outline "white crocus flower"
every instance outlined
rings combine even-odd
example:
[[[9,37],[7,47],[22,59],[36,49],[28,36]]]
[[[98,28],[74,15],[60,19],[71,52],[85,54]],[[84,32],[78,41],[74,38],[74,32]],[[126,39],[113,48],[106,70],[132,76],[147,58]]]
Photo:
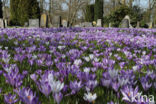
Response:
[[[63,53],[61,57],[64,58],[67,56],[64,54]]]
[[[112,53],[109,53],[109,56],[112,56]]]
[[[4,47],[6,51],[7,49],[8,51],[8,47]]]
[[[37,55],[33,55],[32,58],[33,59],[37,59]]]
[[[90,61],[90,58],[88,57],[84,57],[84,60],[88,62]]]
[[[114,78],[118,76],[118,70],[110,70],[108,71],[111,78]]]
[[[84,72],[89,73],[90,72],[90,68],[85,67],[84,70]]]
[[[79,66],[82,62],[82,60],[81,59],[77,59],[74,61],[74,65]]]
[[[49,84],[53,93],[58,93],[63,89],[64,85],[65,84],[60,82],[60,81],[51,80],[50,79]]]
[[[85,98],[83,99],[89,102],[90,103],[95,101],[97,97],[96,93],[94,94],[93,94],[89,92],[86,94],[85,93],[83,98]]]
[[[8,64],[11,58],[9,53],[7,56],[2,58],[3,61]]]
[[[100,59],[95,57],[94,60],[95,62],[99,62]]]
[[[67,46],[58,46],[58,49],[62,50],[63,49]]]
[[[94,55],[92,54],[89,55],[89,56],[92,61],[94,59]]]
[[[135,73],[139,68],[138,66],[133,66],[132,68]]]
[[[50,86],[53,93],[58,93],[63,89],[64,85],[64,83],[59,82],[61,81],[56,81],[54,78],[53,74],[52,73],[48,75],[48,81]]]
[[[48,81],[50,82],[54,81],[54,77],[52,73],[51,73],[49,74],[48,75]]]
[[[5,67],[4,70],[9,73],[11,72],[11,67]]]
[[[146,55],[146,51],[143,51],[142,54],[145,55]]]

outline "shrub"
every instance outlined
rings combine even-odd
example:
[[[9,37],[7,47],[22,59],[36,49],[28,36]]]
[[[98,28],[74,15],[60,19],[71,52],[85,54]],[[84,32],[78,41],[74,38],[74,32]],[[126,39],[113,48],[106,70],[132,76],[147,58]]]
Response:
[[[97,21],[97,19],[103,19],[103,0],[95,0],[94,11],[94,20]]]
[[[93,22],[94,20],[94,4],[90,5],[87,5],[85,9],[85,20],[88,22]]]

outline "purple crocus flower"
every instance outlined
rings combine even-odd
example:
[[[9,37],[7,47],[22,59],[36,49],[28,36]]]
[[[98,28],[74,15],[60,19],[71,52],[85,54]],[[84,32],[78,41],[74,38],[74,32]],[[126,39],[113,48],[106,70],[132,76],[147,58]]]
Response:
[[[103,86],[107,87],[108,89],[110,86],[112,81],[109,79],[108,80],[103,78],[101,80]]]
[[[0,88],[0,95],[2,91],[2,88]]]
[[[12,95],[9,93],[8,95],[4,95],[4,101],[8,104],[13,104],[17,102],[18,100],[16,96],[17,95]]]
[[[81,80],[80,82],[74,81],[75,82],[70,82],[70,89],[72,90],[71,94],[74,94],[79,91],[82,86]]]
[[[156,88],[156,82],[153,83],[155,90]]]
[[[30,77],[33,81],[36,81],[38,77],[38,75],[36,74],[31,74]]]
[[[115,82],[112,82],[112,88],[117,92],[120,86],[119,83]]]
[[[148,81],[148,76],[146,76],[141,78],[141,83],[144,90],[146,91],[150,88],[151,88],[152,85],[153,84]]]
[[[30,76],[31,78],[36,84],[41,92],[47,97],[48,97],[51,92],[51,89],[49,84],[48,83],[48,71],[47,71],[42,75],[40,75],[40,79],[38,81],[38,76],[39,78],[38,74],[33,74]]]
[[[2,69],[1,71],[0,69],[0,75],[4,74],[3,73]]]
[[[18,95],[21,101],[27,104],[38,104],[39,103],[38,98],[37,96],[36,98],[36,93],[32,93],[34,92],[29,88],[21,88],[23,89],[14,90]]]
[[[57,93],[55,93],[53,97],[54,97],[54,98],[57,103],[58,104],[60,104],[61,100],[62,100],[63,96],[61,92]]]
[[[22,81],[25,76],[21,74],[19,74],[19,70],[16,66],[8,73],[4,73],[5,79],[6,77],[6,82],[10,84],[15,87],[20,87],[23,82],[24,81]]]
[[[112,101],[107,103],[108,104],[117,104],[119,103],[115,103]]]
[[[46,96],[48,97],[51,92],[51,88],[48,83],[49,82],[45,83],[47,82],[41,82],[39,86],[39,90]]]
[[[86,82],[86,90],[89,91],[94,89],[98,84],[97,80],[90,80]]]
[[[140,97],[141,93],[138,93],[138,88],[137,86],[134,90],[132,87],[133,86],[127,86],[125,87],[122,89],[121,88],[121,92],[123,96],[122,100],[126,101],[126,102],[130,103],[139,102],[137,100],[139,95]]]

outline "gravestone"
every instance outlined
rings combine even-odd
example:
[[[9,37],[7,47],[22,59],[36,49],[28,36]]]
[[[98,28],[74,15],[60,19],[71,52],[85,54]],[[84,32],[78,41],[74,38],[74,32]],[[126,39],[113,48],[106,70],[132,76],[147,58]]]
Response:
[[[73,27],[80,27],[80,25],[76,25]]]
[[[153,22],[149,22],[148,25],[149,23],[149,29],[152,29],[154,25]]]
[[[40,23],[40,27],[44,28],[47,27],[47,19],[48,21],[47,16],[46,14],[42,14],[41,17]]]
[[[5,28],[7,28],[7,20],[6,19],[4,20]]]
[[[29,27],[39,28],[39,19],[29,19]]]
[[[90,22],[84,22],[79,25],[82,27],[93,27],[92,23]]]
[[[127,14],[121,22],[121,28],[133,28],[131,24],[130,23],[130,18]]]
[[[68,27],[68,22],[66,20],[62,20],[62,23],[63,27]]]
[[[29,25],[28,21],[27,23],[26,21],[24,24],[24,27],[28,27]]]
[[[141,22],[137,21],[137,25],[136,28],[140,28],[140,23]]]
[[[129,20],[127,19],[123,19],[121,23],[121,28],[129,28]]]
[[[102,19],[98,19],[97,22],[97,27],[102,27]]]
[[[2,19],[0,19],[0,28],[5,28],[4,25],[4,20]]]
[[[113,27],[112,26],[111,22],[110,24],[109,22],[109,28]]]
[[[61,16],[53,16],[52,23],[53,27],[62,27],[61,20],[62,22],[62,20]]]

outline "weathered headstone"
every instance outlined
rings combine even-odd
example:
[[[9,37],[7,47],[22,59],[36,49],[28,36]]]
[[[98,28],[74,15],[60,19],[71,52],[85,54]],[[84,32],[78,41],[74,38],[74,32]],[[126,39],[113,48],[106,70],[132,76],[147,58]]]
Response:
[[[129,23],[128,19],[123,19],[121,23],[121,28],[129,28]]]
[[[48,21],[47,16],[46,14],[42,14],[41,17],[40,23],[40,27],[44,27],[43,28],[47,27],[47,19]]]
[[[112,26],[111,22],[110,24],[109,22],[109,28],[113,27]]]
[[[80,25],[76,25],[73,27],[80,27]]]
[[[150,22],[149,25],[149,29],[152,29],[154,24],[152,23],[154,22]]]
[[[63,27],[68,27],[68,22],[66,20],[62,20],[62,23]]]
[[[4,20],[5,28],[7,28],[7,20],[6,19]]]
[[[133,28],[131,24],[130,23],[130,18],[127,14],[121,22],[121,28]]]
[[[29,27],[31,27],[38,28],[39,26],[39,19],[29,19]]]
[[[82,28],[83,27],[93,27],[92,23],[90,22],[84,22],[80,24]]]
[[[102,19],[98,19],[97,22],[97,27],[102,27]]]
[[[52,23],[53,27],[61,27],[62,26],[61,22],[62,20],[61,16],[53,16]]]
[[[24,27],[28,27],[29,26],[28,22],[25,22],[24,25]]]
[[[4,20],[2,19],[0,19],[0,28],[4,28]]]
[[[136,28],[140,28],[140,23],[141,22],[137,21],[137,25]]]

